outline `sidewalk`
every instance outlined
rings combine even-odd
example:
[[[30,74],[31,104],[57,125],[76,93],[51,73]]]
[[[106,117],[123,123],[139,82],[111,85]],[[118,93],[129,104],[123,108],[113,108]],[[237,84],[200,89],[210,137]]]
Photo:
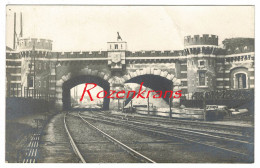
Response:
[[[79,161],[71,147],[68,137],[65,130],[63,120],[64,114],[62,113],[55,115],[46,126],[43,132],[43,136],[41,138],[41,143],[39,146],[39,157],[38,162],[45,163],[78,163]]]

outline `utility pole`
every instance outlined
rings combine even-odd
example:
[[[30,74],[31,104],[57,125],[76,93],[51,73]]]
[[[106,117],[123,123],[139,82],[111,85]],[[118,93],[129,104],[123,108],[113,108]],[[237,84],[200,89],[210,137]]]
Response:
[[[33,68],[34,66],[34,75],[33,82],[34,92],[33,90],[34,93],[33,98],[37,97],[36,96],[36,87],[35,80],[36,74],[35,61],[35,40],[33,46],[33,52],[32,50],[34,61],[33,65],[34,63]]]
[[[172,118],[172,108],[171,110],[172,100],[170,96],[169,97],[169,108],[170,112],[169,117]]]
[[[203,92],[203,102],[204,116],[204,121],[206,121],[206,92]]]
[[[118,100],[118,112],[120,110],[119,103],[119,97]]]
[[[148,107],[147,105],[148,111],[148,115],[150,115],[150,112],[149,105],[150,107],[149,102],[149,95],[147,100],[148,102]]]

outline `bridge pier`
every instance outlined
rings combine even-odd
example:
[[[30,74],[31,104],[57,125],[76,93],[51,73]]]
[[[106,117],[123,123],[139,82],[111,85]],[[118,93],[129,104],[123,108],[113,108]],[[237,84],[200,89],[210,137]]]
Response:
[[[180,98],[173,98],[172,101],[172,107],[175,108],[180,108]],[[182,89],[178,86],[174,86],[173,91],[173,92],[177,92],[178,91]]]
[[[62,101],[56,100],[55,103],[55,109],[58,111],[62,111],[63,109],[63,105]]]

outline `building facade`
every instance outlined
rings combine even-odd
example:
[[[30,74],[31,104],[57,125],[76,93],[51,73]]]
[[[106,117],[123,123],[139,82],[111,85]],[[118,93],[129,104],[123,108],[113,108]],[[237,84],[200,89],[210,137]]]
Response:
[[[37,98],[43,97],[46,99],[56,101],[56,104],[64,104],[63,83],[77,75],[83,75],[97,76],[108,82],[110,89],[122,90],[124,82],[131,82],[132,78],[137,78],[133,82],[138,84],[137,76],[144,76],[148,74],[156,75],[166,79],[173,83],[172,90],[182,90],[183,95],[188,99],[197,92],[223,90],[254,89],[254,38],[237,38],[225,39],[220,46],[218,36],[205,34],[184,37],[184,50],[150,51],[131,51],[127,50],[127,42],[118,39],[113,42],[107,42],[107,51],[94,51],[52,52],[52,41],[48,39],[24,38],[19,39],[16,49],[12,50],[10,48],[6,50],[6,95],[12,97],[24,97],[29,96]],[[155,88],[157,86],[150,86]]]

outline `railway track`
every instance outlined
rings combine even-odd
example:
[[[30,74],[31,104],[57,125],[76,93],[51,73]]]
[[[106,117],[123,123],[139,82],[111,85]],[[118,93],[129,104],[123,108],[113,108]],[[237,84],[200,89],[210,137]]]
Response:
[[[120,116],[111,115],[113,116],[107,115],[106,115],[94,112],[90,112],[95,116],[97,116],[103,118],[112,119],[117,119],[122,121],[135,123],[140,124],[150,125],[156,127],[160,127],[166,130],[178,130],[182,131],[195,133],[206,136],[214,137],[220,139],[242,142],[249,143],[253,144],[253,137],[248,135],[247,136],[242,133],[234,133],[230,132],[224,128],[223,129],[223,130],[218,131],[210,129],[201,129],[198,127],[193,128],[193,124],[192,126],[188,125],[183,125],[179,126],[178,124],[171,124],[167,125],[168,122],[159,122],[147,120],[143,119],[144,120],[134,117],[127,117],[119,115]]]
[[[126,153],[132,157],[140,162],[151,163],[156,163],[153,160],[136,151],[125,144],[116,139],[110,135],[101,130],[94,125],[89,122],[81,116],[79,114],[77,115],[72,115],[69,113],[64,115],[64,126],[68,135],[72,147],[75,153],[81,161],[82,163],[86,163],[86,158],[83,156],[88,154],[83,154],[84,152],[84,150],[79,148],[80,144],[79,146],[74,139],[70,130],[69,129],[66,119],[68,116],[69,115],[81,120],[82,121],[86,124],[84,125],[90,128],[100,135],[100,136],[102,139],[106,139],[111,144],[115,145],[115,146],[120,148]]]
[[[196,131],[184,129],[168,128],[153,124],[149,124],[145,122],[140,122],[129,120],[124,120],[100,115],[96,115],[95,113],[89,114],[84,113],[80,114],[81,117],[89,120],[103,122],[109,124],[124,126],[133,129],[147,133],[151,135],[155,135],[169,139],[174,139],[178,138],[192,143],[202,145],[211,149],[224,151],[236,156],[237,157],[246,158],[251,156],[253,152],[253,143],[244,139],[240,139],[236,136],[232,137],[226,137],[221,134],[214,134],[204,133]]]
[[[66,115],[68,114],[65,114],[64,117],[64,126],[67,134],[69,138],[70,142],[71,145],[73,150],[74,150],[74,153],[78,156],[82,163],[86,163],[86,162],[81,153],[79,150],[79,149],[74,140],[72,137],[71,133],[69,131],[66,121]]]
[[[105,113],[101,111],[95,111],[96,116],[97,115],[104,116],[104,113],[106,116],[131,121],[135,121],[151,123],[163,124],[173,126],[177,126],[181,128],[192,130],[195,130],[203,132],[204,129],[204,132],[222,132],[227,134],[231,134],[233,136],[237,135],[241,137],[244,137],[250,139],[250,141],[253,141],[254,128],[252,127],[233,126],[229,125],[223,125],[205,122],[198,121],[184,120],[177,119],[171,118],[172,119],[166,118],[147,116],[136,115],[118,114],[111,114]]]

